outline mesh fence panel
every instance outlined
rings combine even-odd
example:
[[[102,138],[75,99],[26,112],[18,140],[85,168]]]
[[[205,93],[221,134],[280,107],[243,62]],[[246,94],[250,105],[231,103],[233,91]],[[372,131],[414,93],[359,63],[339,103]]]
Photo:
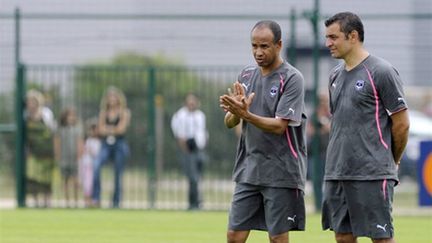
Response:
[[[149,208],[148,187],[148,165],[147,142],[148,134],[147,126],[150,119],[155,119],[156,127],[156,162],[155,171],[157,180],[155,208],[183,209],[187,207],[187,182],[181,167],[175,141],[170,128],[170,121],[173,113],[183,105],[184,98],[189,91],[197,94],[201,101],[201,109],[206,115],[207,125],[210,139],[206,150],[209,160],[205,167],[201,188],[203,195],[203,207],[207,209],[224,209],[228,207],[232,189],[231,174],[235,153],[237,138],[233,131],[227,131],[223,124],[223,113],[218,106],[218,96],[226,90],[232,80],[236,77],[238,68],[228,67],[206,67],[188,68],[164,67],[155,69],[155,88],[156,102],[155,117],[148,117],[149,67],[110,67],[84,68],[69,66],[27,66],[26,73],[27,87],[37,89],[43,92],[47,101],[46,105],[53,111],[55,118],[59,119],[61,111],[70,106],[76,107],[80,118],[83,123],[96,117],[99,111],[99,102],[106,87],[114,85],[124,91],[132,114],[132,120],[126,136],[131,150],[131,156],[126,165],[123,181],[123,206],[129,208]],[[113,168],[112,163],[107,163],[102,169],[102,206],[106,207],[110,206],[110,200],[113,189]],[[65,205],[61,174],[58,165],[54,168],[53,196],[52,207],[64,207]],[[30,198],[29,205],[33,205]]]

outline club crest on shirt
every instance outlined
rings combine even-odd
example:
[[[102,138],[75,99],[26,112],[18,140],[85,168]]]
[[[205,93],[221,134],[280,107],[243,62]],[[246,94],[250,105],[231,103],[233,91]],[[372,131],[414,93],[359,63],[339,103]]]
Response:
[[[365,81],[363,80],[357,80],[355,85],[355,89],[358,91],[362,90],[364,87]]]
[[[276,86],[272,86],[270,90],[270,95],[271,97],[275,97],[277,95],[278,91],[278,87]]]

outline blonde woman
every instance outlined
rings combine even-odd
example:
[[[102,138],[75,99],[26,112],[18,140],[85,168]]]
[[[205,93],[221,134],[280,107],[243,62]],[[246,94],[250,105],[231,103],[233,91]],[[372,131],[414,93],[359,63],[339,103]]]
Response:
[[[95,161],[94,167],[93,190],[93,206],[100,207],[101,181],[100,171],[104,163],[111,159],[114,161],[114,191],[112,199],[112,207],[118,208],[120,205],[122,190],[122,174],[126,160],[129,154],[129,147],[125,139],[125,134],[129,125],[131,115],[127,105],[126,99],[122,91],[115,87],[109,87],[101,100],[100,111],[98,121],[99,134],[100,134],[102,141],[101,150]]]
[[[26,112],[25,116],[26,120],[26,158],[27,162],[26,177],[27,192],[33,196],[36,207],[49,207],[52,192],[51,187],[53,178],[54,162],[54,132],[50,127],[52,120],[44,114],[44,97],[39,91],[33,90],[28,90],[26,97]],[[42,205],[39,201],[39,196],[42,195]]]

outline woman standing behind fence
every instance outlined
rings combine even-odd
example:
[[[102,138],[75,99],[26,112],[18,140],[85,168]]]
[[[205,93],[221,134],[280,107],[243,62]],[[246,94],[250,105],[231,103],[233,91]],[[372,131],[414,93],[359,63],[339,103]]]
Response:
[[[122,193],[122,175],[125,162],[129,154],[129,148],[125,138],[125,134],[130,122],[130,112],[127,106],[126,99],[122,91],[114,87],[109,87],[102,99],[101,102],[99,117],[98,122],[99,132],[102,138],[102,145],[100,153],[95,162],[94,171],[93,200],[94,206],[100,207],[101,181],[100,175],[102,165],[110,158],[114,160],[114,193],[112,199],[112,207],[116,208],[120,206],[120,204]]]
[[[58,130],[58,135],[56,138],[56,143],[59,150],[56,154],[59,156],[60,171],[63,179],[63,183],[66,202],[66,208],[71,206],[69,201],[70,197],[70,192],[73,192],[73,207],[76,207],[78,202],[78,191],[79,187],[78,174],[78,162],[82,154],[83,148],[83,135],[82,127],[77,115],[76,109],[72,107],[68,107],[62,111],[60,119],[60,126]]]
[[[27,192],[33,195],[36,207],[42,206],[45,207],[49,207],[52,192],[51,187],[53,178],[54,160],[54,132],[48,125],[52,123],[42,110],[44,106],[44,100],[43,95],[38,91],[34,90],[30,90],[27,92],[26,103],[26,143],[26,158],[27,162],[26,179]],[[39,197],[42,193],[43,197],[43,204],[39,204]]]

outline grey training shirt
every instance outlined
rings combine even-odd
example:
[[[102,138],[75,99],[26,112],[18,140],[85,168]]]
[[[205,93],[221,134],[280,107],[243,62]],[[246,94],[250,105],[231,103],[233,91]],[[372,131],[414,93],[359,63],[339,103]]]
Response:
[[[346,71],[343,64],[336,67],[330,76],[329,88],[330,100],[330,107],[332,115],[330,137],[327,154],[324,180],[360,180],[397,179],[397,171],[392,152],[391,125],[392,124],[390,115],[407,108],[404,98],[401,79],[396,69],[384,60],[371,55],[351,71]]]
[[[236,161],[234,168],[233,177],[236,182],[273,187],[297,188],[304,191],[306,176],[306,168],[305,125],[306,121],[304,99],[304,80],[302,74],[288,63],[284,62],[281,66],[266,76],[262,76],[259,67],[255,65],[247,67],[240,73],[238,79],[245,89],[247,96],[254,91],[255,95],[249,110],[256,115],[267,117],[277,117],[291,121],[284,134],[280,135],[264,131],[247,122],[243,121],[242,134],[238,145]]]

